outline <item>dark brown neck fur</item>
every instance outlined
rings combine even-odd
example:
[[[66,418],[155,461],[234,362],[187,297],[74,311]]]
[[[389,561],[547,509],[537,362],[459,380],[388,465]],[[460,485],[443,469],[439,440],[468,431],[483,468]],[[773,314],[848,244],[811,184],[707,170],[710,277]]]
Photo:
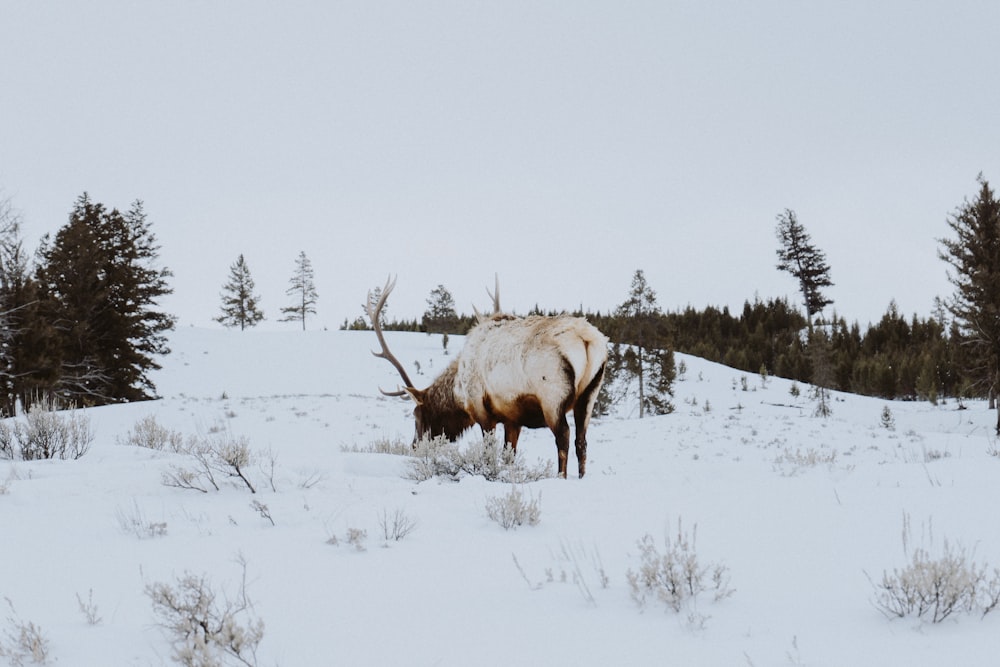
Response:
[[[454,390],[455,378],[458,366],[458,361],[454,360],[449,365],[424,392],[424,400],[421,406],[423,419],[426,427],[429,428],[432,436],[443,435],[451,440],[455,440],[474,423],[471,417],[456,400]]]

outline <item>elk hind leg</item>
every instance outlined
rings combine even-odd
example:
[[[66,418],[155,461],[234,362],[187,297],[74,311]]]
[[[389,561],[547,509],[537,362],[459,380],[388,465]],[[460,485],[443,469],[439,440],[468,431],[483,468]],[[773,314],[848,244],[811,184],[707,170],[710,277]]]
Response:
[[[575,403],[573,408],[575,427],[575,445],[580,479],[585,475],[587,454],[587,442],[586,435],[591,415],[603,378],[605,368],[603,364],[599,371]]]
[[[574,419],[576,427],[575,442],[575,447],[578,464],[578,470],[580,478],[584,477],[586,471],[587,447],[586,433],[587,429],[588,415],[581,410],[574,410]]]
[[[558,463],[558,477],[565,479],[567,476],[567,468],[569,448],[570,432],[570,427],[564,414],[551,429],[555,437],[557,449]]]

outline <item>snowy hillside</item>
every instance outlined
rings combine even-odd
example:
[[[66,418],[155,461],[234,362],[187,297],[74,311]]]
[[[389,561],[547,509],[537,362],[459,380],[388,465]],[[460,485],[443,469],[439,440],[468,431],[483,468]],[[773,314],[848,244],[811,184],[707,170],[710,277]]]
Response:
[[[938,555],[947,543],[962,546],[975,561],[1000,567],[1000,459],[992,455],[994,414],[977,402],[960,412],[955,404],[897,403],[837,394],[830,419],[814,418],[808,398],[790,396],[788,381],[761,378],[680,354],[687,371],[676,385],[676,414],[641,420],[604,417],[591,425],[587,478],[532,482],[523,492],[540,503],[540,523],[507,531],[486,515],[487,501],[508,494],[510,486],[478,478],[408,480],[409,457],[350,451],[413,437],[409,403],[377,393],[398,383],[393,368],[368,354],[375,343],[368,332],[266,333],[183,329],[171,334],[172,353],[154,378],[162,400],[84,411],[94,434],[93,446],[80,460],[0,461],[0,645],[15,665],[20,630],[31,626],[47,639],[50,665],[170,665],[175,647],[147,592],[191,574],[238,607],[245,562],[247,612],[236,621],[264,623],[256,665],[827,665],[992,665],[1000,652],[1000,614],[956,613],[940,623],[909,617],[889,621],[872,603],[882,571],[905,567],[918,547]],[[639,540],[649,534],[662,554],[668,537],[676,543],[679,522],[701,564],[726,566],[732,595],[717,602],[706,592],[676,612],[653,596],[642,609],[632,598],[627,572],[642,567]],[[248,472],[257,494],[236,478],[219,478],[220,490],[198,491],[163,484],[164,476],[194,465],[192,455],[125,444],[139,422],[150,419],[185,438],[244,440],[258,457]],[[438,336],[389,333],[389,345],[424,385],[448,362]],[[525,431],[519,448],[527,463],[555,460],[555,447],[548,431]],[[413,530],[386,543],[383,527],[400,516]],[[884,406],[889,405],[895,429],[881,425]],[[452,336],[452,355],[463,342]]]

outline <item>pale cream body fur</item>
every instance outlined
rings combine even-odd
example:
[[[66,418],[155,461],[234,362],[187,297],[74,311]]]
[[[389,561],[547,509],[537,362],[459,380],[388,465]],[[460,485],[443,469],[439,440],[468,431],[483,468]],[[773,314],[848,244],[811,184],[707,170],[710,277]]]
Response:
[[[555,428],[602,370],[607,359],[607,338],[584,319],[570,316],[551,317],[533,316],[518,318],[499,316],[481,323],[470,332],[459,358],[455,382],[455,396],[477,423],[485,428],[491,428],[497,424],[523,420],[525,410],[537,409],[544,418],[544,424],[522,422],[526,426]],[[596,390],[588,402],[586,413],[588,420]]]

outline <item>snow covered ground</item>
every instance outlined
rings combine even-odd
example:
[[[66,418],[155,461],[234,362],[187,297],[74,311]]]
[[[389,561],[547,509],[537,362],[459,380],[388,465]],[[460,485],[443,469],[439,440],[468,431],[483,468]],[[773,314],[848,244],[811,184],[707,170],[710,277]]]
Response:
[[[259,665],[890,665],[991,665],[1000,653],[1000,615],[956,614],[938,625],[911,617],[889,621],[873,604],[873,580],[907,564],[902,527],[909,516],[908,546],[940,551],[945,540],[965,546],[978,561],[1000,566],[1000,459],[992,455],[994,414],[981,405],[897,403],[836,393],[832,418],[815,418],[807,397],[791,397],[787,380],[761,378],[680,354],[688,370],[676,385],[675,414],[642,420],[616,417],[595,420],[591,428],[587,478],[542,480],[527,486],[542,508],[540,524],[506,531],[487,516],[486,502],[509,488],[480,478],[415,482],[406,478],[407,457],[349,451],[385,439],[410,441],[410,404],[380,396],[376,387],[397,385],[394,369],[368,354],[375,343],[370,332],[252,332],[183,329],[172,333],[172,353],[153,377],[163,400],[86,410],[95,436],[90,452],[76,461],[0,462],[0,645],[11,646],[16,628],[30,622],[48,639],[49,663],[65,665],[172,665],[170,638],[154,614],[147,587],[193,574],[237,598],[245,561],[247,595],[265,627],[258,654]],[[641,610],[632,599],[626,573],[641,566],[637,541],[649,533],[661,549],[679,524],[695,536],[698,559],[727,566],[734,594],[717,603],[707,594],[677,613],[654,600]],[[251,471],[259,493],[228,480],[209,494],[165,485],[163,473],[190,464],[190,456],[121,444],[140,420],[149,417],[184,436],[245,438],[260,459]],[[389,333],[389,344],[406,365],[422,368],[413,381],[426,384],[447,362],[438,336]],[[555,459],[553,439],[547,431],[525,431],[519,449],[529,462]],[[403,539],[385,544],[381,523],[398,512],[416,525]],[[894,431],[880,425],[886,404],[895,420]],[[77,595],[102,619],[90,625]],[[451,337],[453,355],[463,341]]]

